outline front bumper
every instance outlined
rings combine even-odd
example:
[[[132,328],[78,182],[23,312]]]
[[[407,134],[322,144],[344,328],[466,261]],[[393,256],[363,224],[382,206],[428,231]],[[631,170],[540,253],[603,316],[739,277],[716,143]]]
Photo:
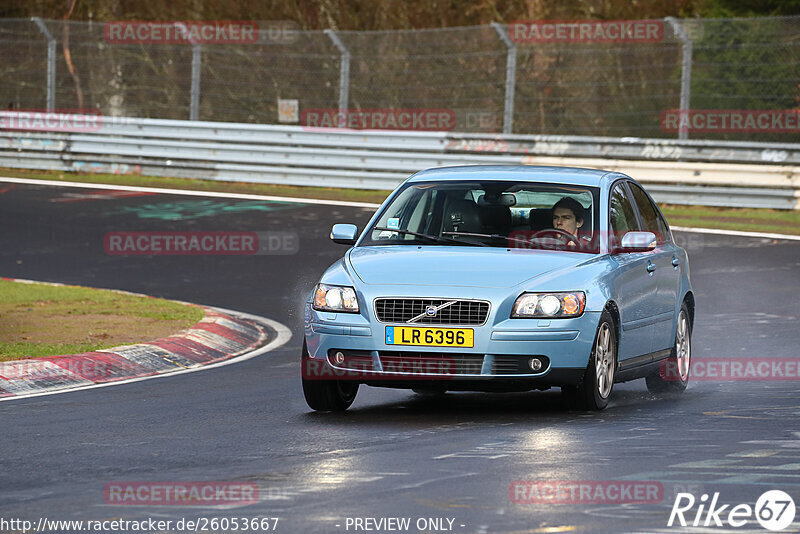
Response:
[[[436,387],[454,390],[498,390],[543,388],[578,384],[586,370],[601,312],[586,312],[579,318],[546,320],[498,318],[494,309],[482,326],[468,326],[474,331],[474,347],[468,348],[386,345],[385,327],[403,324],[381,323],[372,315],[322,312],[315,311],[308,302],[305,311],[305,336],[308,352],[304,367],[304,378],[347,379],[385,387]],[[529,362],[533,356],[546,364],[536,372],[530,369]],[[339,352],[339,361],[334,357]]]

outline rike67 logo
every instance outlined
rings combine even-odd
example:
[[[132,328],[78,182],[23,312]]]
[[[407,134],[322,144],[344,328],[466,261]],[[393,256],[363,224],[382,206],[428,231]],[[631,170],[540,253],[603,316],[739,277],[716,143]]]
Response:
[[[690,493],[678,493],[672,507],[667,526],[696,527],[730,527],[739,528],[744,526],[754,519],[764,528],[771,531],[781,531],[786,529],[793,523],[796,512],[795,504],[791,496],[781,490],[771,490],[762,494],[757,500],[754,507],[747,504],[732,505],[719,503],[720,492],[715,492],[709,502],[709,494],[704,494],[698,499]]]

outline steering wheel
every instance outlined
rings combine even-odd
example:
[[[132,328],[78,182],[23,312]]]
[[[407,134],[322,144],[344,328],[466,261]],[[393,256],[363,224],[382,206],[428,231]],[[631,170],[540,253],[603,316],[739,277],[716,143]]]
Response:
[[[564,243],[571,241],[575,243],[575,245],[580,246],[580,242],[578,237],[566,231],[560,229],[552,228],[550,229],[543,229],[536,232],[531,236],[531,239],[536,239],[540,237],[544,237],[549,236],[553,237],[557,239],[561,237],[565,237],[568,240]]]

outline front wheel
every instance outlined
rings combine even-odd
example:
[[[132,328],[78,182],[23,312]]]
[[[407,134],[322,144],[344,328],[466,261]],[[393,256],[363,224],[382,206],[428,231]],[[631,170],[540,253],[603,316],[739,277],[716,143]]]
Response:
[[[683,302],[678,318],[675,341],[670,355],[659,367],[659,371],[646,377],[646,384],[649,391],[655,393],[683,392],[688,386],[691,361],[691,327],[687,305]]]
[[[585,374],[581,382],[577,387],[567,388],[562,388],[562,392],[566,394],[570,402],[575,408],[595,411],[604,409],[608,404],[613,387],[615,375],[617,350],[616,331],[614,320],[608,311],[604,310],[601,316],[594,343]]]
[[[305,399],[309,407],[317,411],[346,411],[354,401],[359,388],[359,383],[355,381],[325,379],[320,377],[308,379],[304,377],[301,382]],[[304,371],[309,357],[306,344],[304,340],[301,360]]]

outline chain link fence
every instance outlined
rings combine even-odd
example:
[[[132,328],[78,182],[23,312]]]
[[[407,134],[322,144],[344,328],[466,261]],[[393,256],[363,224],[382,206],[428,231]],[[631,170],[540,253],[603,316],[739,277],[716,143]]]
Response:
[[[742,19],[693,19],[655,22],[662,26],[657,38],[636,42],[612,42],[587,39],[549,40],[515,39],[514,24],[427,30],[366,32],[295,31],[290,24],[258,23],[256,39],[246,43],[119,43],[109,39],[105,23],[0,19],[0,109],[97,109],[103,115],[274,124],[279,123],[279,101],[297,102],[298,109],[355,110],[449,110],[455,122],[446,128],[462,132],[673,138],[798,142],[800,129],[712,130],[702,128],[681,132],[665,127],[665,110],[800,110],[800,16]]]

